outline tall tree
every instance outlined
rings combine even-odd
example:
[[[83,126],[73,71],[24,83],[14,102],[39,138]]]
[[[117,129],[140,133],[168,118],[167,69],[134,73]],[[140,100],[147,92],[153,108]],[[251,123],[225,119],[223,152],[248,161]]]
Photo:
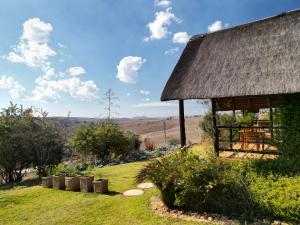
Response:
[[[113,109],[118,107],[120,106],[115,103],[119,99],[112,90],[110,87],[105,94],[104,102],[105,101],[106,103],[105,108],[106,112],[107,110],[108,120],[110,120],[113,114],[119,114],[115,111],[113,111]]]

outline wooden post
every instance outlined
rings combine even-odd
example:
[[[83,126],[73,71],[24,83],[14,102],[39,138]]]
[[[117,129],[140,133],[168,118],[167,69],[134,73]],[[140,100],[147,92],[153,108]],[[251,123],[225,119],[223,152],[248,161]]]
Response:
[[[216,103],[215,99],[213,99],[211,100],[212,104],[212,119],[213,131],[214,139],[213,137],[214,145],[214,149],[216,153],[217,156],[219,156],[219,140],[218,135],[217,122],[216,107]]]
[[[270,103],[269,113],[270,115],[270,127],[271,139],[273,142],[273,109]]]
[[[233,137],[232,124],[230,127],[230,149],[233,149]]]
[[[180,135],[181,145],[182,147],[186,145],[186,139],[185,128],[185,124],[184,107],[184,102],[183,100],[179,100],[179,117],[180,131]]]

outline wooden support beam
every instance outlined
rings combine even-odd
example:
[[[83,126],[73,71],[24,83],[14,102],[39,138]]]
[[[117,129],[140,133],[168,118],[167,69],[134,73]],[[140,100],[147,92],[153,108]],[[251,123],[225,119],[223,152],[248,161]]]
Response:
[[[214,141],[213,139],[214,143],[214,149],[216,153],[217,156],[219,156],[219,140],[218,140],[219,138],[217,126],[217,122],[216,107],[216,103],[215,99],[213,99],[211,100],[212,106],[212,123],[213,129]]]
[[[269,108],[270,122],[270,127],[271,139],[273,142],[273,138],[274,134],[272,133],[274,133],[273,124],[273,109],[271,103]]]
[[[185,128],[185,124],[184,107],[184,102],[183,100],[179,100],[179,117],[180,131],[180,135],[181,145],[182,147],[186,145],[186,139]]]

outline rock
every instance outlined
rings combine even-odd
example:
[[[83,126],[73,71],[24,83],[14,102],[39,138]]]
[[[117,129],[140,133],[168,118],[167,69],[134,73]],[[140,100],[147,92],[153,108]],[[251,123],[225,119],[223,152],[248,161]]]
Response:
[[[213,217],[208,217],[209,222],[210,221],[213,221]]]
[[[155,187],[154,186],[154,184],[152,183],[141,183],[136,186],[140,189],[147,189]]]
[[[273,221],[272,225],[281,225],[281,222],[277,220]]]
[[[141,195],[145,192],[143,190],[137,189],[133,189],[131,190],[126,191],[122,194],[125,196],[134,196]]]

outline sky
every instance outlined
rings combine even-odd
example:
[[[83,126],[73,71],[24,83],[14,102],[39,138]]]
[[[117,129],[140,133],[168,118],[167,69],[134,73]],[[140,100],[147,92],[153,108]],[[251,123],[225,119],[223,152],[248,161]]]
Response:
[[[48,111],[50,116],[67,116],[70,111],[72,117],[104,117],[108,115],[105,109],[105,94],[110,87],[116,96],[113,117],[134,117],[138,116],[157,117],[176,116],[178,112],[178,101],[160,102],[161,93],[188,40],[193,35],[215,31],[271,16],[287,11],[300,8],[300,1],[292,0],[150,0],[28,0],[0,0],[0,108],[7,107],[10,101],[17,104],[21,104],[26,107],[32,106]],[[185,101],[185,111],[187,115],[201,114],[206,110],[204,106],[194,101]]]

